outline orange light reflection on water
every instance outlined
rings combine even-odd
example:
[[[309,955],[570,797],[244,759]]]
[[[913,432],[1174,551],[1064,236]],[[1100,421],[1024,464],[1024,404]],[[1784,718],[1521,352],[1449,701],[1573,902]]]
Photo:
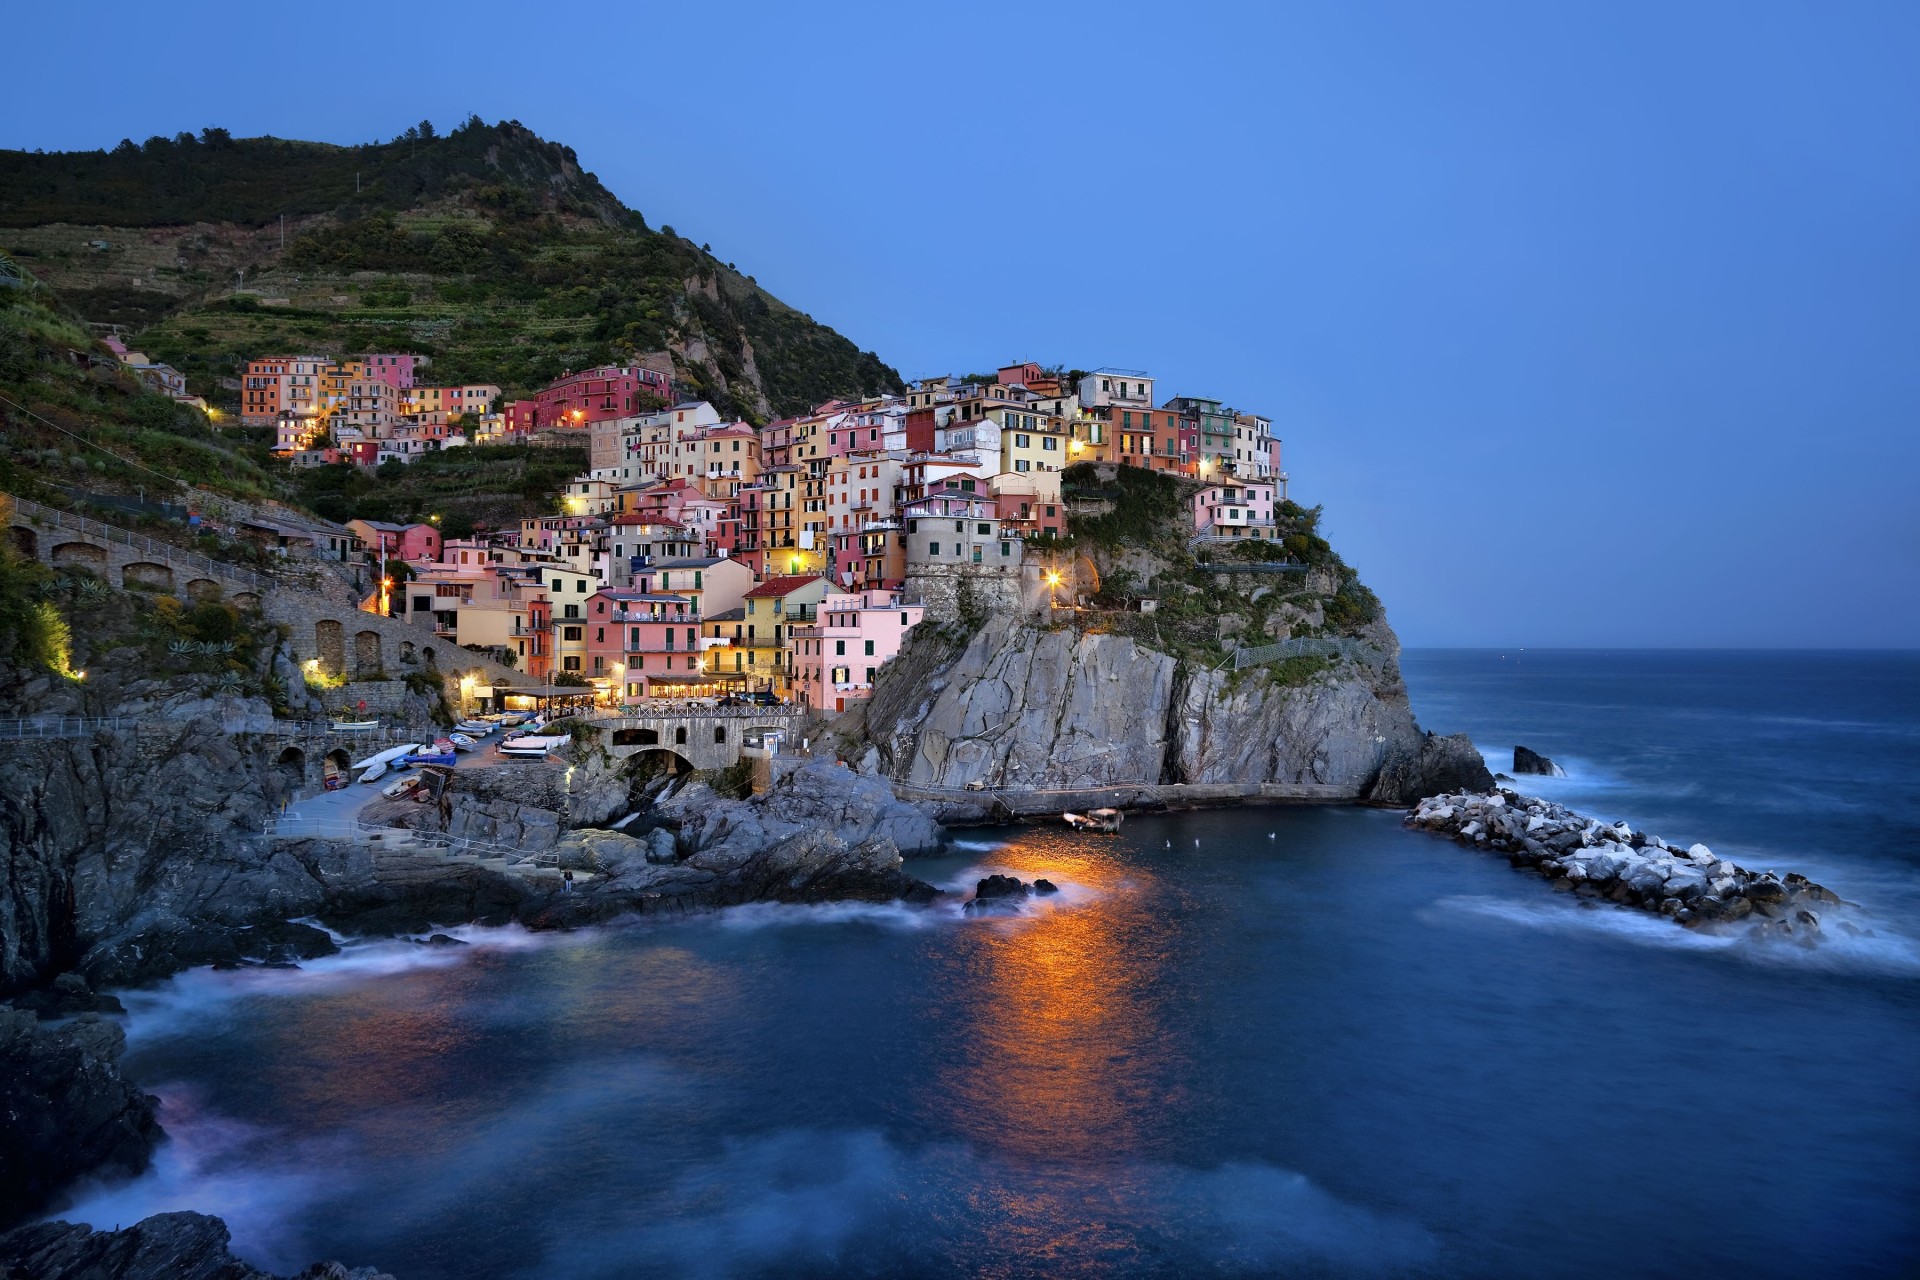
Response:
[[[1015,1159],[1079,1162],[1121,1159],[1155,1145],[1178,1087],[1180,1049],[1163,1034],[1161,978],[1168,971],[1170,930],[1163,923],[1161,896],[1168,891],[1146,868],[1118,863],[1116,841],[1043,830],[993,853],[991,863],[1029,881],[1041,876],[1074,886],[1058,900],[1035,900],[1020,917],[972,922],[956,949],[966,970],[958,989],[972,991],[939,1082],[955,1106],[957,1127],[971,1141]]]

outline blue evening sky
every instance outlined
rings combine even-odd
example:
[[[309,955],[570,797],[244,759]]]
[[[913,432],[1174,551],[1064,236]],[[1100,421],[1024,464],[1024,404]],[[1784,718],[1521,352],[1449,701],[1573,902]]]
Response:
[[[897,4],[371,4],[20,5],[9,15],[10,71],[0,81],[0,147],[92,148],[205,126],[346,143],[393,136],[415,121],[513,118],[566,143],[629,205],[693,238],[913,377],[1021,359],[1150,369],[1164,394],[1213,395],[1276,419],[1297,500],[1326,505],[1326,531],[1381,595],[1408,645],[1920,645],[1920,446],[1920,4],[1741,3]]]

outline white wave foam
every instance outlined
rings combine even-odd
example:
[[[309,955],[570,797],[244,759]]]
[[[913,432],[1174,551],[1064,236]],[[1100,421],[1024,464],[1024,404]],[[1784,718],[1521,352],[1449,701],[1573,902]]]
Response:
[[[837,902],[813,904],[753,903],[729,908],[712,917],[721,928],[738,931],[753,931],[776,927],[864,924],[882,928],[907,931],[929,928],[951,917],[940,905],[918,906],[902,903]]]
[[[1344,1274],[1398,1272],[1432,1261],[1435,1241],[1422,1227],[1340,1200],[1294,1171],[1253,1161],[1200,1170],[1165,1163],[1117,1161],[1104,1168],[1019,1165],[956,1143],[907,1148],[868,1130],[826,1132],[793,1130],[730,1143],[724,1153],[691,1167],[660,1193],[611,1214],[596,1214],[551,1236],[535,1275],[628,1276],[637,1257],[666,1273],[699,1277],[749,1274],[761,1271],[907,1273],[935,1258],[961,1259],[989,1274],[1031,1268],[1034,1229],[1068,1242],[1063,1267],[1076,1270],[1074,1252],[1123,1257],[1143,1241],[1192,1272],[1262,1272],[1336,1269]],[[1003,1211],[982,1220],[976,1200],[981,1187],[993,1188]]]
[[[1904,935],[1876,923],[1869,935],[1866,923],[1841,919],[1841,911],[1828,912],[1818,940],[1808,945],[1785,939],[1756,937],[1748,923],[1690,929],[1665,918],[1623,906],[1554,894],[1526,901],[1467,894],[1442,898],[1420,915],[1436,922],[1464,915],[1524,928],[1598,935],[1637,945],[1721,955],[1756,964],[1841,971],[1904,973],[1920,971],[1920,947]],[[1848,931],[1846,923],[1862,930],[1859,934]]]
[[[569,933],[536,933],[518,925],[494,927],[465,924],[436,931],[465,942],[466,946],[428,945],[409,939],[346,940],[338,953],[302,962],[298,968],[248,967],[224,971],[207,968],[186,970],[150,988],[117,991],[128,1012],[127,1032],[130,1042],[166,1038],[227,1018],[236,1004],[248,998],[307,995],[339,990],[414,970],[446,968],[462,964],[474,953],[490,951],[523,951],[584,944],[596,935],[591,929]]]
[[[192,1210],[221,1217],[230,1229],[235,1247],[257,1264],[288,1273],[312,1260],[299,1256],[302,1246],[293,1234],[342,1164],[339,1144],[310,1141],[292,1142],[283,1134],[232,1119],[203,1107],[194,1091],[178,1085],[158,1088],[160,1119],[168,1134],[147,1172],[131,1181],[106,1186],[93,1181],[77,1188],[70,1204],[47,1217],[86,1224],[103,1231],[130,1225],[155,1213]]]

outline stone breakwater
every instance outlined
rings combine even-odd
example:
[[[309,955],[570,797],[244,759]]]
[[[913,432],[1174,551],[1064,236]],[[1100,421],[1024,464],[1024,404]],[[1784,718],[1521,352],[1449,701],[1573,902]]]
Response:
[[[1682,849],[1619,822],[1605,823],[1554,803],[1505,789],[1485,793],[1440,794],[1423,800],[1409,813],[1407,824],[1507,855],[1511,866],[1531,869],[1551,879],[1554,889],[1655,912],[1684,925],[1720,929],[1735,925],[1760,935],[1814,943],[1828,924],[1847,931],[1866,932],[1849,922],[1834,920],[1834,910],[1847,905],[1835,893],[1799,874],[1752,871],[1718,856],[1702,843]]]

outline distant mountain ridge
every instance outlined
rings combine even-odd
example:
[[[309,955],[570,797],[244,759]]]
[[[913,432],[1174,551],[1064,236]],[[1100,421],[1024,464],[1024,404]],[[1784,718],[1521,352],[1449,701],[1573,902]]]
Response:
[[[434,381],[495,381],[516,392],[535,388],[563,372],[650,350],[671,351],[683,382],[727,411],[759,419],[799,411],[828,398],[902,389],[899,373],[668,228],[653,229],[579,165],[575,152],[511,121],[488,125],[474,118],[444,137],[418,126],[393,142],[347,146],[269,138],[235,139],[215,129],[97,152],[35,153],[0,150],[0,243],[91,320],[124,324],[148,353],[184,369],[199,391],[217,400],[240,359],[273,351],[415,350],[434,357]]]

